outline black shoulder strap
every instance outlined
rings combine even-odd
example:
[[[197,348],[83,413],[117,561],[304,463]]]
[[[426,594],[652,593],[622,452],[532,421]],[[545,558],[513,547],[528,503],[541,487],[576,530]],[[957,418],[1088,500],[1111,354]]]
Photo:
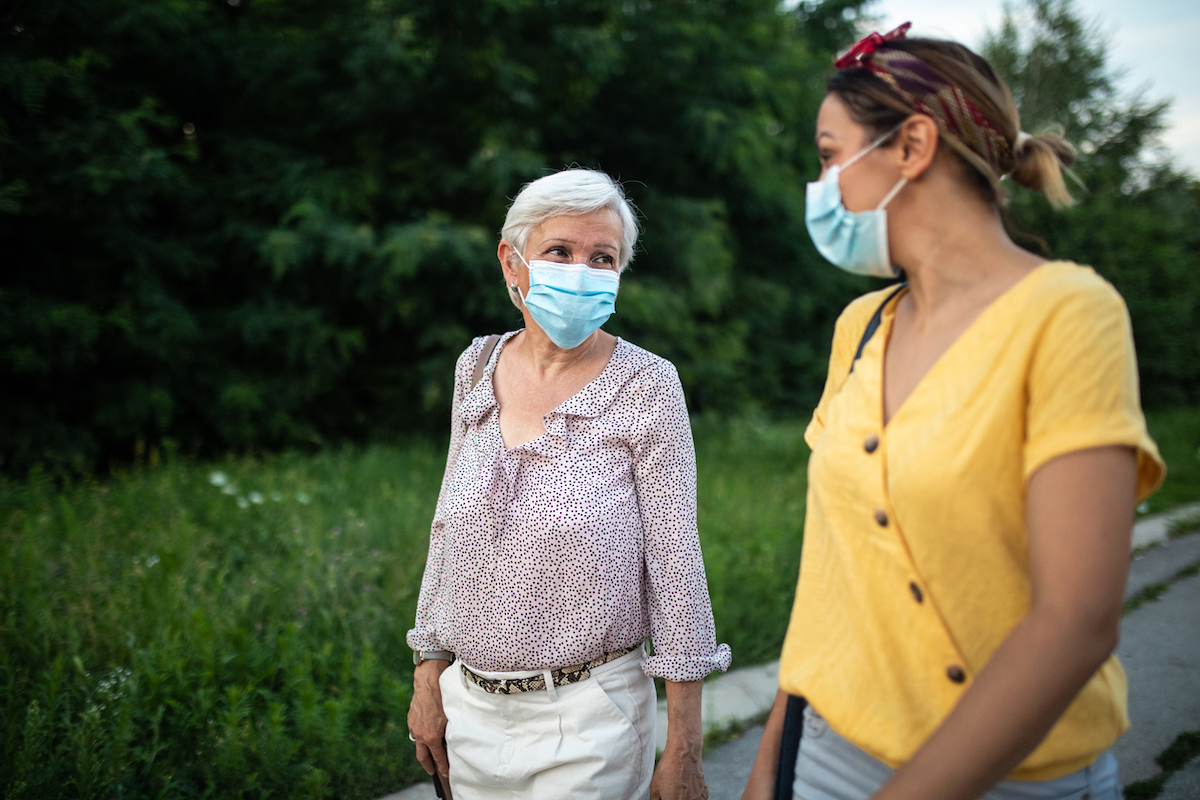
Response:
[[[487,364],[496,346],[501,338],[501,335],[493,334],[486,341],[478,357],[469,391],[473,390],[477,385],[481,379]]]
[[[803,731],[803,712],[807,704],[804,698],[792,695],[788,695],[776,774],[774,796],[775,800],[792,800],[796,761]]]
[[[907,286],[907,282],[901,282],[894,290],[889,293],[870,319],[859,343],[850,368],[849,373],[853,372],[855,364],[860,357],[866,345],[880,326],[883,312],[890,301],[902,290]]]

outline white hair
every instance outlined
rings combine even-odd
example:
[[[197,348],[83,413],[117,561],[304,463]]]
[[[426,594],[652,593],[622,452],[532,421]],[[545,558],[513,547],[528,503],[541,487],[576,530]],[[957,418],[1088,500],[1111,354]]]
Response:
[[[507,213],[500,236],[523,255],[530,234],[534,228],[552,218],[561,215],[583,215],[607,208],[616,213],[621,223],[621,240],[617,261],[619,273],[632,261],[634,249],[639,232],[637,219],[632,206],[619,183],[602,171],[582,168],[570,168],[535,180],[525,185],[514,199]],[[508,287],[510,298],[518,309],[522,308],[518,291]]]

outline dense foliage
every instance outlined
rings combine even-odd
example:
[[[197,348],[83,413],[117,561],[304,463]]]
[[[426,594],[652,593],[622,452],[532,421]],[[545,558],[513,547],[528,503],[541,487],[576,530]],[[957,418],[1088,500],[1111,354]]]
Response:
[[[165,446],[199,454],[356,439],[445,426],[451,362],[472,337],[520,324],[501,287],[493,250],[506,204],[522,183],[568,164],[600,167],[623,179],[645,217],[645,236],[610,329],[677,362],[694,409],[793,411],[809,407],[820,389],[833,318],[848,299],[871,284],[842,275],[815,256],[803,226],[803,185],[816,169],[810,134],[831,52],[851,38],[861,0],[829,0],[781,11],[774,0],[354,0],[333,4],[306,0],[13,0],[0,10],[0,231],[6,250],[0,285],[0,470],[21,473],[35,462],[75,472],[107,461],[152,458]],[[1165,168],[1147,171],[1142,157],[1163,111],[1114,96],[1099,39],[1060,2],[1041,1],[1036,24],[1005,27],[990,45],[1033,121],[1060,120],[1090,148],[1078,174],[1089,187],[1078,210],[1056,217],[1033,197],[1018,198],[1017,210],[1060,254],[1096,264],[1129,298],[1141,349],[1147,400],[1161,405],[1200,398],[1196,269],[1200,207],[1196,182]]]
[[[809,125],[828,52],[810,55],[803,30],[848,35],[840,6],[808,21],[777,13],[773,0],[691,2],[350,0],[344,3],[190,0],[39,0],[8,6],[0,66],[0,235],[6,243],[0,361],[0,449],[10,470],[42,460],[87,467],[98,458],[126,458],[164,443],[195,451],[326,441],[445,423],[451,365],[471,337],[520,325],[500,283],[494,248],[507,203],[522,183],[570,163],[601,167],[626,180],[647,221],[643,246],[612,329],[678,362],[696,407],[734,408],[756,401],[777,407],[820,385],[824,333],[848,289],[810,255],[802,221],[803,180],[812,156]]]
[[[1013,210],[1021,228],[1045,241],[1048,253],[1092,265],[1122,291],[1133,318],[1141,374],[1143,401],[1148,407],[1182,406],[1200,401],[1200,293],[1196,279],[1200,264],[1200,182],[1178,171],[1155,150],[1155,136],[1161,131],[1167,103],[1150,103],[1144,97],[1122,98],[1116,90],[1101,34],[1073,14],[1070,5],[1058,0],[1033,0],[1020,12],[1009,12],[1001,28],[988,37],[982,51],[1014,91],[1026,130],[1061,129],[1080,149],[1072,189],[1080,203],[1065,212],[1054,212],[1040,195],[1024,191],[1014,195]]]

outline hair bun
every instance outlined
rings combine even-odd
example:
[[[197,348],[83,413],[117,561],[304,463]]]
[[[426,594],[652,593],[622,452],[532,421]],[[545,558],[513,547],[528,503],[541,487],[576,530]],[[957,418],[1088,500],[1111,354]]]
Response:
[[[1024,187],[1044,192],[1052,205],[1058,208],[1070,206],[1074,201],[1065,184],[1064,173],[1075,161],[1075,148],[1059,133],[1045,133],[1031,135],[1022,131],[1017,134],[1012,147],[1014,165],[1010,174],[1013,181]]]

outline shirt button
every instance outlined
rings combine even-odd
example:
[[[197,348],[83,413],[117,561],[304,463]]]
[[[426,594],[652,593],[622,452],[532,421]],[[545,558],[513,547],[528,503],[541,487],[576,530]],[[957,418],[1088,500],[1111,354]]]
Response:
[[[874,434],[869,434],[863,442],[863,447],[866,453],[871,454],[876,451],[880,441],[878,435]]]
[[[917,583],[914,581],[909,584],[910,592],[917,603],[923,603],[923,592]]]
[[[966,677],[964,670],[959,665],[950,665],[946,671],[947,676],[953,683],[960,684],[965,681]]]
[[[874,516],[875,520],[879,526],[884,527],[888,526],[888,515],[884,509],[880,508],[875,510]]]

